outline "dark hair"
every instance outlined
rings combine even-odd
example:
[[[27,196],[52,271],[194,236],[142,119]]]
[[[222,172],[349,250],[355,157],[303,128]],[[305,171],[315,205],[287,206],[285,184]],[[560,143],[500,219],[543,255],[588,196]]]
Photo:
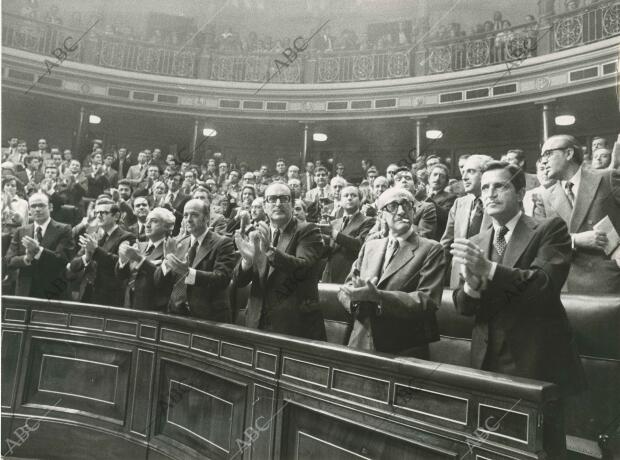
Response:
[[[282,162],[286,164],[286,160],[285,162],[284,158],[278,158],[276,161],[276,165],[278,162]]]
[[[517,192],[521,190],[525,189],[526,184],[525,179],[525,174],[522,168],[516,166],[504,161],[493,160],[489,162],[482,166],[482,173],[489,171],[501,169],[508,171],[510,175],[510,181],[513,185]]]
[[[327,169],[323,166],[319,166],[315,168],[314,174],[317,174],[319,172],[324,172],[325,174],[329,174],[328,173]]]
[[[133,186],[130,181],[126,179],[123,179],[118,182],[118,186],[124,185],[127,186],[133,191]]]
[[[106,194],[103,194],[99,196],[95,202],[95,205],[111,205],[110,210],[111,214],[120,214],[120,209],[119,205],[115,202]]]

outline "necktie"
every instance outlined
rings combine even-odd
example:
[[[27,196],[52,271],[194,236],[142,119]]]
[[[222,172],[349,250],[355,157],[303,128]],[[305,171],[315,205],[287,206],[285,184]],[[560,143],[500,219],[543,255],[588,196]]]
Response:
[[[43,237],[42,233],[42,229],[39,225],[36,229],[36,239],[39,244],[43,243],[42,242]]]
[[[104,233],[100,240],[99,241],[99,247],[103,247],[106,242],[108,238],[108,236],[107,232],[104,232]]]
[[[145,237],[145,225],[143,224],[139,224],[139,238]]]
[[[323,187],[321,190],[320,188],[320,193],[319,197],[322,198],[326,197],[325,196],[325,193]]]
[[[497,233],[494,242],[494,246],[497,252],[502,257],[507,247],[507,243],[505,239],[505,236],[509,229],[505,226],[502,226]]]
[[[573,193],[572,189],[574,185],[573,183],[569,181],[565,185],[566,194],[572,207],[574,207],[575,197],[574,193]]]
[[[155,247],[153,244],[149,243],[149,244],[145,252],[146,257],[147,256],[151,255]]]
[[[196,239],[194,243],[191,247],[188,253],[188,263],[190,267],[193,265],[194,259],[195,259],[198,246],[198,240]]]
[[[384,259],[384,265],[383,263],[382,273],[384,273],[388,267],[397,251],[399,247],[399,242],[395,239],[389,240]]]
[[[277,248],[280,236],[280,229],[276,229],[273,234],[272,242],[272,246]]]
[[[343,219],[342,224],[341,231],[343,231],[347,226],[349,222],[349,216],[345,216]]]
[[[479,233],[482,221],[483,213],[483,208],[481,199],[478,196],[474,201],[470,215],[470,219],[467,232],[467,239]]]

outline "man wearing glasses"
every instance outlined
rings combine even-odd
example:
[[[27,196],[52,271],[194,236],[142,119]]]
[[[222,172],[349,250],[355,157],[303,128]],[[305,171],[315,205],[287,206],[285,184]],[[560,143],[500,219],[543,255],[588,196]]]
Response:
[[[541,162],[549,178],[558,180],[555,184],[541,193],[543,209],[538,206],[535,215],[551,217],[559,216],[567,223],[571,236],[573,255],[567,283],[568,291],[576,293],[594,292],[602,294],[620,294],[620,263],[617,247],[607,237],[612,226],[620,233],[620,171],[616,170],[596,171],[582,167],[583,157],[582,147],[574,137],[569,135],[557,135],[549,138],[542,147]],[[607,228],[602,228],[598,225],[605,218]]]
[[[246,316],[246,326],[310,339],[325,340],[326,336],[322,313],[319,308],[318,299],[318,281],[320,277],[321,259],[324,249],[320,233],[317,227],[310,223],[302,223],[293,217],[294,195],[285,183],[272,183],[265,191],[265,211],[270,223],[260,222],[257,229],[248,235],[237,234],[236,243],[242,258],[235,271],[235,277],[238,287],[243,287],[252,282]]]
[[[409,191],[398,187],[387,190],[379,197],[378,204],[389,230],[387,237],[367,241],[361,249],[349,275],[339,294],[339,300],[347,311],[351,313],[353,320],[348,345],[357,348],[425,359],[429,358],[428,343],[440,340],[435,313],[441,302],[445,262],[445,255],[441,244],[417,235],[414,223],[415,199]]]
[[[97,233],[79,235],[79,244],[81,249],[68,266],[68,277],[81,277],[80,294],[79,298],[81,302],[123,307],[125,290],[125,283],[117,279],[114,269],[118,260],[118,250],[121,243],[127,241],[132,244],[136,241],[133,234],[124,230],[119,227],[120,210],[118,205],[110,199],[105,198],[97,201],[94,212],[99,229]]]

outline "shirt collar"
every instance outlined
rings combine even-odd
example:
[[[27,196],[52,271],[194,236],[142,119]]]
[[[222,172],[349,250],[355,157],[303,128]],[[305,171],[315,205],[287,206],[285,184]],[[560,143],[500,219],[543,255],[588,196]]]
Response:
[[[37,224],[35,221],[35,235],[36,233],[36,229],[40,227],[43,235],[45,234],[49,224],[51,220],[51,217],[50,217],[42,224]]]
[[[578,191],[582,173],[582,168],[580,167],[574,175],[569,180],[561,181],[562,186],[565,191],[566,188],[566,184],[570,181],[573,185],[571,191],[572,191],[574,196],[576,196]]]
[[[162,238],[156,242],[149,240],[147,247],[148,248],[152,246],[155,248],[157,248],[164,242],[165,238]]]
[[[504,225],[508,230],[504,238],[508,242],[523,212],[520,211]],[[502,226],[493,219],[492,221],[495,233],[497,234]]]
[[[192,235],[190,237],[190,246],[192,246],[195,244],[196,240],[198,241],[198,246],[201,246],[204,240],[209,232],[209,229],[208,226],[204,233],[200,235],[197,239]]]
[[[104,229],[104,234],[107,234],[109,238],[109,236],[119,227],[116,223],[110,230],[106,232]]]
[[[388,237],[388,242],[391,240],[396,240],[399,244],[399,246],[402,246],[404,242],[408,240],[413,233],[414,233],[415,229],[414,225],[411,225],[410,229],[404,234],[395,237],[390,234]]]

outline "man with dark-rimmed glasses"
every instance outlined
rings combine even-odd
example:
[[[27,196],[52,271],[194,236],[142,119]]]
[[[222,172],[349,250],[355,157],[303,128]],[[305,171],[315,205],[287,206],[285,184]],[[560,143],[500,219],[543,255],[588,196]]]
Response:
[[[319,229],[313,224],[300,222],[293,215],[294,194],[286,184],[277,182],[269,185],[265,191],[264,208],[269,222],[258,222],[258,228],[247,235],[238,234],[235,240],[242,257],[235,271],[235,276],[238,288],[252,282],[245,321],[246,326],[310,339],[325,340],[326,336],[322,313],[318,301],[318,282],[322,268],[321,259],[324,249]]]
[[[442,247],[439,243],[418,235],[414,224],[415,200],[411,192],[399,187],[386,190],[379,198],[377,203],[389,230],[387,237],[367,241],[360,251],[349,275],[339,294],[339,299],[345,309],[351,313],[353,319],[348,345],[357,348],[428,359],[429,355],[428,343],[440,340],[435,313],[440,305],[445,264],[445,255]]]
[[[620,268],[619,251],[608,239],[609,230],[612,226],[620,233],[620,170],[593,170],[582,166],[583,158],[583,149],[576,139],[569,135],[556,135],[547,139],[541,150],[541,162],[549,178],[558,180],[555,184],[542,192],[542,205],[537,206],[535,215],[550,217],[560,216],[567,224],[571,235],[572,251],[571,267],[567,282],[568,291],[575,293],[595,292],[599,294],[620,294]],[[607,230],[597,225],[605,218]]]

